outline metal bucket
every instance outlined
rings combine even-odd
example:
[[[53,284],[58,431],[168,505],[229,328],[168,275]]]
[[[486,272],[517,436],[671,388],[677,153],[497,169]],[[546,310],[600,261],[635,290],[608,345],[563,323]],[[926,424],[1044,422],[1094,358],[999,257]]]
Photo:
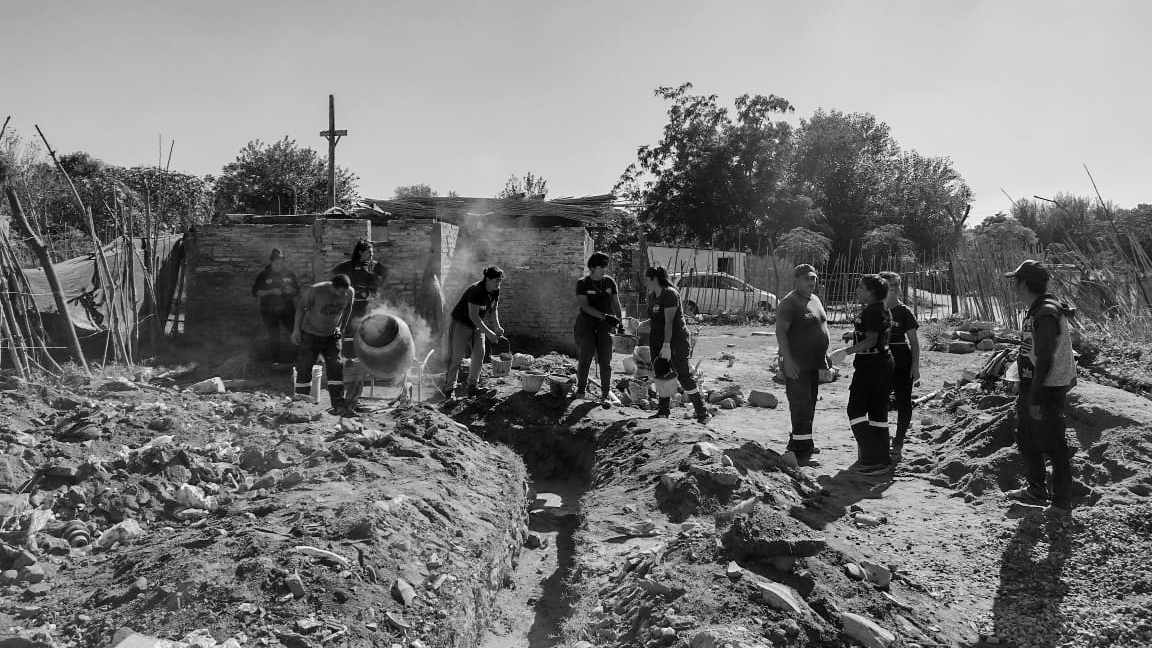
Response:
[[[636,349],[638,342],[637,336],[631,335],[612,335],[613,347],[613,352],[623,354],[632,354]]]
[[[520,374],[521,390],[528,393],[533,394],[537,393],[543,385],[546,378],[545,374]]]

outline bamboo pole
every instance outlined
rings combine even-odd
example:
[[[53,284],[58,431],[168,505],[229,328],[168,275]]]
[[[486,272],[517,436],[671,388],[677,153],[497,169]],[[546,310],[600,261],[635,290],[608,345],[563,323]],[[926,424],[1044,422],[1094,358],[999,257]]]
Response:
[[[58,311],[65,323],[62,327],[69,348],[75,361],[83,368],[85,374],[91,375],[74,326],[69,316],[61,285],[43,239],[34,231],[22,208],[17,196],[11,187],[6,187],[5,191],[16,222],[23,234],[23,241],[38,259],[44,271]]]

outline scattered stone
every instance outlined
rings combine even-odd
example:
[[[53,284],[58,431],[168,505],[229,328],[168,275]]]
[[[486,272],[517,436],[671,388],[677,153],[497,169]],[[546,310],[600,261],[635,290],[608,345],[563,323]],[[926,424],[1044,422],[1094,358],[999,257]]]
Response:
[[[722,466],[713,464],[707,465],[703,465],[697,464],[690,467],[690,473],[706,485],[714,487],[727,488],[735,487],[741,482],[742,476],[738,470],[731,466]]]
[[[96,546],[106,550],[118,542],[124,542],[143,534],[143,530],[138,522],[133,519],[127,519],[111,527],[102,533],[96,540]]]
[[[36,598],[45,596],[51,591],[51,585],[47,583],[41,582],[40,583],[32,584],[27,587],[25,591],[29,595]]]
[[[100,388],[101,391],[110,392],[120,392],[135,391],[140,388],[126,377],[116,377],[104,383]]]
[[[254,482],[251,487],[252,490],[269,490],[273,488],[282,481],[283,475],[283,471],[279,469],[272,469],[263,475]]]
[[[721,460],[720,462],[722,466],[729,467],[734,467],[734,462],[731,457],[726,454],[721,456]]]
[[[727,566],[726,571],[726,575],[730,580],[735,581],[739,580],[743,575],[743,569],[734,561],[730,561]]]
[[[954,340],[948,343],[948,352],[954,354],[966,354],[975,352],[976,347],[973,342],[961,340]]]
[[[313,648],[313,643],[303,636],[294,632],[288,631],[281,631],[277,630],[275,633],[276,638],[287,648]]]
[[[306,592],[304,585],[301,578],[298,573],[294,573],[284,578],[284,583],[296,599],[305,596]]]
[[[996,345],[994,340],[990,338],[985,338],[976,343],[975,349],[978,351],[989,351],[994,350]]]
[[[259,471],[264,467],[265,463],[264,454],[261,448],[254,446],[249,446],[244,449],[240,456],[239,463],[241,468],[250,471]]]
[[[851,578],[855,580],[864,580],[867,576],[865,572],[861,566],[855,563],[847,563],[844,567],[846,574]]]
[[[827,539],[786,536],[768,537],[768,534],[780,534],[783,530],[762,528],[745,518],[737,518],[724,537],[725,545],[738,555],[753,555],[771,558],[778,556],[810,557],[816,555],[827,546]]]
[[[692,636],[689,643],[690,648],[717,648],[718,644],[718,639],[714,633],[710,631],[701,631]]]
[[[864,572],[868,580],[880,587],[885,588],[890,585],[892,577],[891,571],[886,567],[867,561],[860,561],[859,565]]]
[[[968,342],[976,342],[978,338],[974,334],[967,331],[957,331],[956,333],[957,339]]]
[[[279,485],[282,488],[290,488],[303,482],[305,477],[298,471],[291,471],[284,474]]]
[[[10,565],[11,569],[19,570],[31,565],[37,564],[38,560],[36,556],[26,550],[20,550],[11,558],[12,564]]]
[[[226,390],[223,381],[220,377],[215,377],[193,384],[189,388],[193,393],[205,395],[210,394],[223,394]]]
[[[691,453],[693,455],[698,455],[705,458],[711,458],[722,454],[722,450],[715,444],[708,442],[698,442],[693,447]]]
[[[726,399],[730,399],[737,395],[742,395],[743,389],[741,385],[736,384],[728,385],[721,389],[715,390],[708,393],[707,400],[710,404],[718,404]]]
[[[756,581],[755,586],[761,597],[768,605],[774,609],[794,614],[801,614],[807,607],[797,591],[789,586],[771,581]]]
[[[726,398],[721,400],[719,404],[721,409],[730,410],[735,409],[737,406],[736,400],[732,398]]]
[[[410,606],[416,597],[416,593],[414,589],[408,582],[403,579],[397,579],[393,585],[392,592],[394,599],[406,606]]]
[[[10,585],[16,583],[19,577],[19,571],[12,569],[6,570],[0,573],[0,585]]]
[[[888,519],[884,516],[879,517],[864,513],[853,513],[853,522],[858,526],[872,527],[887,523]]]
[[[727,522],[737,517],[735,516],[753,513],[756,509],[759,501],[759,497],[753,496],[742,501],[731,508],[714,514],[717,522]]]
[[[888,648],[895,640],[895,636],[890,632],[864,616],[844,611],[839,617],[844,627],[845,634],[859,642],[866,648]]]
[[[546,546],[544,538],[538,533],[534,532],[529,532],[525,541],[525,546],[530,549],[538,549]]]
[[[28,565],[20,569],[18,573],[18,580],[34,584],[38,583],[44,580],[45,576],[43,565],[37,564]]]
[[[770,408],[776,408],[779,403],[778,397],[769,392],[757,390],[752,390],[749,394],[747,400],[748,404],[755,407]]]
[[[639,579],[635,582],[646,592],[662,596],[667,596],[673,592],[672,588],[652,580],[646,579]]]

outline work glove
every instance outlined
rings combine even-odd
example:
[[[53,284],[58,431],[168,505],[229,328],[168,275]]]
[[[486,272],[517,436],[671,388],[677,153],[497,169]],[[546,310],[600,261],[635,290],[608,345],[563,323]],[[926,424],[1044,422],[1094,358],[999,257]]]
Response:
[[[621,323],[619,319],[614,315],[608,314],[603,317],[602,321],[613,330],[617,330]]]

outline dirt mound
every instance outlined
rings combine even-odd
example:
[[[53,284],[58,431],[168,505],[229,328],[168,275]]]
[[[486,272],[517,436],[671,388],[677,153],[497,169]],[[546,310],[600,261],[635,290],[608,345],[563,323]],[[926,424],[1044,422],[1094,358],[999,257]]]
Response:
[[[575,602],[563,636],[570,642],[585,640],[600,648],[646,646],[851,646],[866,632],[893,633],[931,643],[954,641],[963,631],[935,617],[924,586],[905,578],[894,566],[870,565],[879,581],[856,580],[846,565],[859,562],[862,548],[833,540],[796,519],[793,513],[821,495],[822,489],[799,470],[787,466],[776,453],[749,442],[732,448],[700,426],[665,420],[622,420],[605,425],[595,437],[594,487],[581,499],[582,526],[576,536]]]
[[[510,450],[491,445],[442,414],[421,406],[400,407],[354,420],[334,418],[310,404],[255,392],[199,396],[141,382],[110,380],[73,388],[21,385],[0,394],[2,503],[5,515],[0,532],[4,574],[0,625],[49,629],[58,646],[103,646],[123,627],[177,640],[202,627],[202,646],[233,639],[240,644],[375,646],[402,639],[437,646],[473,646],[487,623],[494,592],[502,587],[526,535],[527,507],[524,464]]]
[[[1074,498],[1078,505],[1146,503],[1152,494],[1152,402],[1124,391],[1092,383],[1082,383],[1070,394],[1065,412],[1070,444],[1073,448]],[[960,389],[950,391],[942,400],[942,408],[956,416],[949,425],[926,425],[920,435],[935,446],[933,456],[919,458],[906,464],[911,470],[928,474],[933,481],[958,491],[971,501],[989,493],[1019,487],[1022,467],[1014,445],[1017,422],[1013,395],[973,392]],[[944,418],[942,413],[928,411],[925,419]]]

